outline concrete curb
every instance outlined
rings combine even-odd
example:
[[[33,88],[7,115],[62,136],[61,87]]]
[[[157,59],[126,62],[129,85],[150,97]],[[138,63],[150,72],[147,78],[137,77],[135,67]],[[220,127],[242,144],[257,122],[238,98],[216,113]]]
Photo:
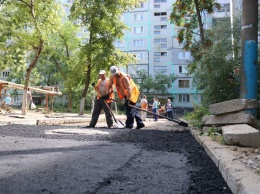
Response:
[[[217,166],[224,179],[227,183],[231,190],[235,194],[260,194],[260,177],[248,168],[236,158],[234,153],[231,149],[226,149],[226,146],[213,141],[212,141],[210,137],[206,136],[199,136],[200,131],[189,128],[191,133],[198,142],[199,144],[203,146],[205,150],[208,155]]]
[[[47,119],[43,118],[45,119],[38,119],[37,121],[37,125],[48,125],[61,124],[78,123],[83,123],[88,122],[92,119],[90,118],[51,118]],[[101,121],[105,119],[101,118],[98,120]]]
[[[8,119],[10,120],[6,119],[8,120],[1,120],[0,123],[2,125],[10,125],[14,124],[27,125],[37,125],[37,120],[35,119]]]
[[[24,119],[20,118],[22,119],[13,119],[1,120],[0,123],[2,125],[10,125],[14,124],[27,125],[53,125],[75,123],[87,123],[92,119],[90,118],[52,118],[28,119]],[[100,123],[101,122],[105,121],[105,118],[99,118]]]

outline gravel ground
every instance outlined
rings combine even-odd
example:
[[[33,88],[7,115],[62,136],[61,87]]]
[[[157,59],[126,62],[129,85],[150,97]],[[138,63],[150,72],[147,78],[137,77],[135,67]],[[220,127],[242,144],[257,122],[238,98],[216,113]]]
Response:
[[[0,133],[2,137],[9,136],[32,138],[57,139],[61,140],[63,139],[80,141],[108,141],[114,143],[120,143],[133,145],[141,149],[144,159],[134,158],[123,166],[120,171],[114,172],[113,176],[108,179],[103,181],[98,188],[96,188],[88,193],[179,193],[223,193],[227,194],[232,193],[225,182],[220,173],[215,165],[202,148],[186,128],[176,125],[160,123],[155,127],[149,126],[143,130],[109,129],[102,127],[92,129],[92,132],[98,129],[99,133],[77,133],[73,132],[74,126],[67,125],[59,126],[36,126],[18,125],[0,126]],[[182,163],[176,163],[176,171],[168,171],[167,173],[167,167],[172,170],[172,163],[174,158],[178,159]],[[183,173],[183,176],[180,180],[176,179],[176,173]],[[179,190],[172,192],[179,184],[183,184]],[[148,176],[146,172],[152,169],[153,176]],[[86,129],[82,129],[82,124],[77,126],[79,130],[86,132]],[[160,171],[159,163],[165,167]],[[159,185],[157,180],[164,180],[160,183]],[[187,171],[188,178],[184,172]],[[146,163],[147,168],[144,167]]]

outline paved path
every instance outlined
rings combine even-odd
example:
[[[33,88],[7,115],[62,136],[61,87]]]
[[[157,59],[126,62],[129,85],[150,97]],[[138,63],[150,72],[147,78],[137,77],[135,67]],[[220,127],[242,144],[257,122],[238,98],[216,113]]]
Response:
[[[151,155],[133,145],[117,144],[112,144],[106,141],[77,142],[69,140],[64,140],[60,141],[39,138],[29,139],[29,143],[27,137],[16,137],[12,136],[1,136],[1,158],[0,162],[7,168],[1,169],[6,179],[1,183],[0,188],[7,182],[11,180],[19,182],[26,185],[28,182],[16,176],[17,174],[28,175],[32,174],[31,169],[36,173],[33,177],[41,178],[41,182],[50,182],[54,180],[45,180],[39,175],[46,172],[53,168],[57,168],[56,174],[65,167],[69,172],[72,172],[71,166],[75,163],[83,168],[87,164],[83,159],[92,154],[88,151],[79,154],[84,148],[91,146],[93,153],[97,152],[100,153],[100,158],[95,158],[96,163],[100,163],[100,161],[113,161],[114,166],[109,166],[110,170],[106,169],[99,171],[96,169],[101,169],[101,166],[94,166],[89,169],[95,169],[94,171],[82,172],[78,168],[74,169],[81,178],[86,175],[90,176],[94,173],[96,178],[90,180],[86,180],[90,185],[89,192],[100,193],[109,193],[106,190],[102,191],[101,187],[97,190],[100,192],[94,192],[98,188],[94,185],[100,181],[105,185],[110,184],[110,180],[104,181],[108,175],[115,169],[120,169],[119,166],[127,163],[127,161],[142,152],[143,158],[141,157],[142,162],[148,165],[151,158],[161,157],[166,154]],[[233,193],[248,193],[256,194],[260,193],[260,188],[259,184],[260,180],[259,176],[254,173],[250,170],[246,168],[244,164],[235,159],[235,155],[229,147],[218,144],[205,137],[198,136],[197,130],[189,129],[195,138],[204,148],[221,173]],[[81,134],[98,136],[104,134],[109,135],[107,131],[102,129],[106,127],[104,115],[100,117],[100,121],[97,126],[102,130],[82,130],[82,126],[87,125],[90,120],[90,115],[79,116],[76,114],[70,114],[66,113],[60,114],[51,114],[47,115],[30,111],[28,115],[23,115],[17,111],[14,115],[0,115],[0,125],[7,126],[11,124],[34,125],[53,125],[60,124],[75,125],[75,127],[61,128],[57,128],[49,130],[44,130],[46,134],[65,135],[72,135]],[[143,130],[158,129],[162,128],[171,130],[173,126],[176,127],[176,124],[172,122],[166,122],[162,120],[158,122],[149,121],[149,118],[145,123],[147,127]],[[79,184],[75,184],[79,180],[84,182],[84,180],[73,177],[74,181],[67,183],[66,190],[69,194],[70,189],[74,189],[75,193],[88,192],[81,187],[82,182]],[[32,167],[26,156],[31,155],[31,151],[33,156],[32,163],[41,158],[43,167],[35,163]],[[43,187],[39,193],[50,193],[50,190],[59,193],[55,188]],[[166,157],[178,158],[185,161],[185,156],[177,156],[173,154]],[[19,163],[10,163],[9,161],[13,159],[17,160],[17,156],[22,165],[19,168]],[[179,191],[187,189],[183,184],[179,184]],[[124,121],[125,115],[119,116],[118,114],[117,119]],[[59,162],[62,157],[62,161],[67,161],[67,164],[61,165]],[[35,191],[38,187],[26,187],[32,189],[26,191]],[[115,157],[115,153],[124,155],[121,157]],[[126,153],[118,151],[120,150],[128,150]],[[187,181],[185,177],[182,180],[184,184]],[[52,179],[58,179],[57,176],[52,176]],[[35,180],[29,180],[29,182],[35,183]],[[66,157],[64,157],[63,151],[66,152]],[[61,191],[65,191],[62,185]],[[124,188],[130,186],[124,185]]]

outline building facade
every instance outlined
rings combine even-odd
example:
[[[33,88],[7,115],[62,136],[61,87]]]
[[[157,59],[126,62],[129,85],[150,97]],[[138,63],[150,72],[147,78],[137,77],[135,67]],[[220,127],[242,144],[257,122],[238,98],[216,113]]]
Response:
[[[187,70],[187,66],[192,60],[191,53],[182,49],[182,45],[179,45],[177,39],[175,38],[177,34],[177,29],[174,25],[170,23],[170,16],[172,9],[172,5],[176,0],[148,0],[144,3],[142,3],[140,7],[133,10],[130,10],[122,15],[122,19],[126,25],[130,28],[130,31],[125,31],[124,39],[115,41],[115,46],[122,51],[135,55],[137,59],[135,64],[129,64],[125,71],[131,75],[135,74],[136,70],[144,69],[148,75],[154,76],[156,72],[164,71],[166,75],[173,74],[178,78],[172,83],[172,87],[168,90],[169,94],[168,97],[172,98],[174,107],[185,108],[192,108],[194,104],[199,104],[201,100],[201,96],[199,91],[197,91],[192,82],[193,76],[188,74]],[[211,28],[217,20],[230,15],[230,0],[220,0],[218,1],[221,5],[221,9],[212,14],[203,14],[203,21],[205,21],[205,29]],[[240,5],[235,0],[236,7]]]

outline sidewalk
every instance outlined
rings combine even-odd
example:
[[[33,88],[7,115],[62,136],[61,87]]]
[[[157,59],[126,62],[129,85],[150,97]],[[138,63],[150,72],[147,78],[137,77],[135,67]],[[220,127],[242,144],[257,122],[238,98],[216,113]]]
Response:
[[[46,124],[50,125],[55,124],[79,123],[87,123],[91,120],[91,115],[85,115],[87,114],[80,116],[79,114],[75,113],[51,113],[45,114],[41,112],[37,112],[34,110],[29,110],[27,114],[26,115],[22,115],[22,111],[20,110],[13,110],[16,112],[12,114],[10,113],[5,114],[3,110],[3,114],[0,115],[0,125],[20,124],[23,125],[23,124],[28,125],[42,125]],[[105,119],[101,114],[100,119],[100,120],[104,120]]]
[[[235,146],[222,145],[212,140],[207,136],[200,136],[199,131],[189,127],[190,132],[198,142],[198,143],[202,145],[210,158],[211,158],[218,168],[233,193],[238,194],[256,194],[260,193],[260,176],[251,169],[241,162],[238,158],[238,153],[236,150]],[[31,125],[51,125],[58,124],[81,123],[87,125],[91,119],[91,115],[87,115],[87,114],[80,116],[76,113],[58,113],[44,114],[40,112],[36,112],[35,110],[30,110],[27,115],[22,115],[22,112],[19,110],[15,110],[15,114],[4,114],[0,115],[0,125],[20,124]],[[145,123],[147,127],[143,130],[152,128],[155,129],[162,129],[166,127],[170,129],[174,126],[176,129],[177,124],[173,122],[167,123],[163,123],[167,120],[163,119],[158,119],[162,121],[157,123],[153,122],[147,121]],[[116,119],[123,121],[125,121],[125,115],[115,115]],[[101,114],[98,122],[105,122],[105,115]],[[260,153],[259,156],[260,159]]]

